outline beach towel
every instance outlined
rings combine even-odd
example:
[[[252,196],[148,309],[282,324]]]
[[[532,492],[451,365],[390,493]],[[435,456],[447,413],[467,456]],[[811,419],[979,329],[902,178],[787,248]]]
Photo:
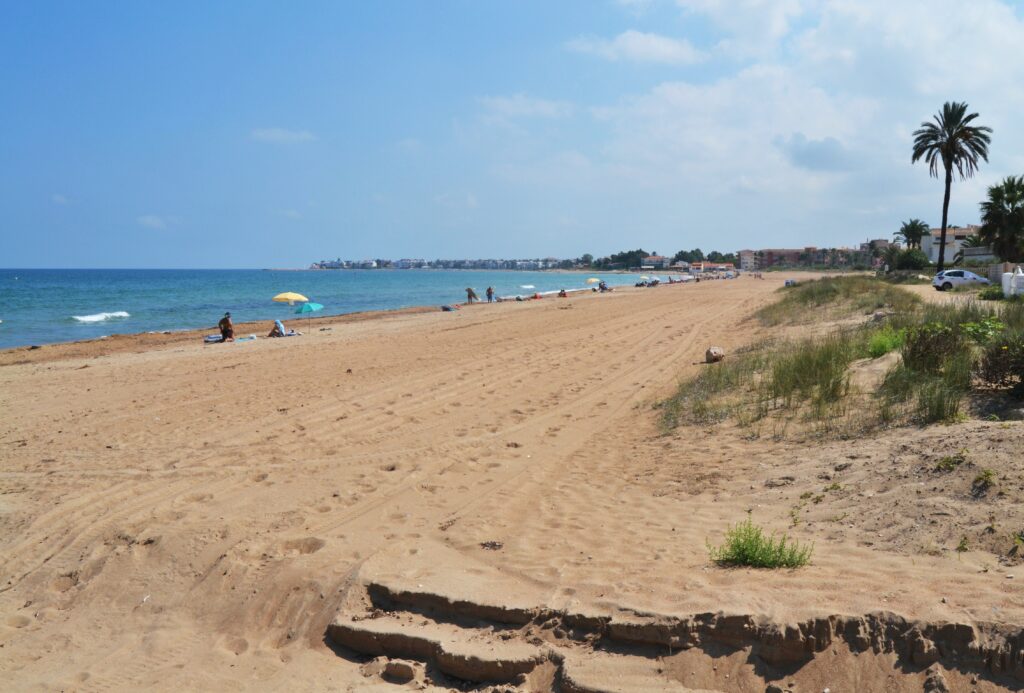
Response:
[[[218,343],[222,341],[222,336],[219,334],[212,335],[208,335],[204,337],[204,343]]]

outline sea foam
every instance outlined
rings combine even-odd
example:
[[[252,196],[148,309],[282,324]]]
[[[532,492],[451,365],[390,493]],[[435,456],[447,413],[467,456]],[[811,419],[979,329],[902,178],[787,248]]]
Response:
[[[76,321],[86,323],[104,322],[110,320],[127,318],[130,317],[130,313],[123,311],[116,311],[114,312],[105,312],[91,315],[77,316],[70,316]]]

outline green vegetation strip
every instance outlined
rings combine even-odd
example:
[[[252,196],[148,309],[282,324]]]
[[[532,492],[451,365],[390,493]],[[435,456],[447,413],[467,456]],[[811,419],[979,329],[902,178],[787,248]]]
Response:
[[[683,423],[712,424],[732,418],[743,427],[768,419],[784,429],[792,423],[817,433],[840,433],[902,423],[925,424],[955,420],[962,415],[964,396],[973,390],[1000,388],[1024,392],[1024,304],[1004,303],[997,308],[971,301],[927,306],[903,289],[867,277],[841,277],[813,281],[785,291],[784,298],[758,315],[762,321],[788,320],[790,316],[814,312],[835,317],[837,313],[886,311],[887,319],[838,330],[821,337],[770,342],[732,355],[723,362],[706,366],[697,377],[681,383],[674,395],[660,403],[662,427],[668,431]],[[901,356],[887,372],[875,392],[855,392],[851,385],[851,366],[857,360],[878,358],[895,351]]]

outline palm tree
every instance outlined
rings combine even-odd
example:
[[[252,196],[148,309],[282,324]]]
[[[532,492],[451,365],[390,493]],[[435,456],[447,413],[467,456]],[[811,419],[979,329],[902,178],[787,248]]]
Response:
[[[930,227],[924,221],[914,218],[902,223],[900,230],[894,234],[894,238],[902,240],[908,248],[920,248],[922,239],[926,234],[930,233]]]
[[[955,255],[954,254],[953,265],[956,265],[964,260],[964,248],[977,248],[984,247],[986,244],[978,234],[972,234],[965,237]]]
[[[967,115],[967,103],[946,102],[941,112],[934,117],[935,122],[923,122],[920,128],[913,133],[914,139],[912,154],[912,164],[923,158],[929,165],[930,176],[939,177],[940,164],[945,174],[945,189],[943,205],[939,256],[937,270],[941,272],[944,268],[947,222],[953,169],[956,168],[961,180],[972,177],[977,170],[979,158],[987,162],[991,127],[969,125],[979,114],[973,113]]]
[[[982,221],[980,232],[981,238],[992,247],[996,255],[1006,262],[1024,262],[1024,176],[1008,176],[1002,183],[989,187],[987,200],[981,203]]]

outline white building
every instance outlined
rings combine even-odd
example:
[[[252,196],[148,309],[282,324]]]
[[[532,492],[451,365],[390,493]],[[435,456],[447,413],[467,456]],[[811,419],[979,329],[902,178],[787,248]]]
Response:
[[[947,232],[944,259],[947,264],[952,264],[954,257],[963,247],[968,236],[980,234],[980,227],[976,225],[969,225],[965,227],[948,227]],[[933,264],[938,262],[941,245],[941,229],[933,229],[921,239],[921,249]]]

